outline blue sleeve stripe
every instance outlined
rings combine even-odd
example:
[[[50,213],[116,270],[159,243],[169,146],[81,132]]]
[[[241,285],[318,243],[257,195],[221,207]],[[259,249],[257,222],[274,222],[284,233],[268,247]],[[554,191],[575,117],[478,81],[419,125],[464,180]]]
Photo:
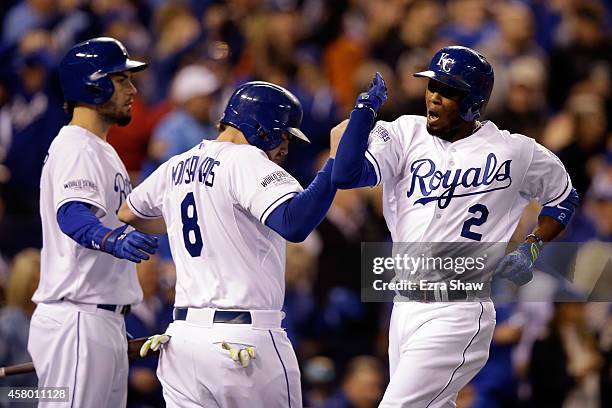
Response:
[[[159,218],[163,216],[161,215],[148,215],[143,213],[136,208],[132,202],[130,196],[127,197],[127,202],[128,206],[133,212],[137,213],[140,217],[141,218]]]
[[[547,207],[543,207],[538,217],[546,216],[551,218],[555,220],[565,226],[567,226],[572,217],[574,212],[573,209],[563,210],[556,207],[545,206]]]
[[[290,192],[285,194],[278,198],[267,207],[262,214],[260,218],[260,222],[265,225],[267,219],[271,212],[279,206],[279,205],[288,200],[299,193],[295,192]]]
[[[382,181],[381,172],[380,167],[376,159],[370,151],[366,149],[365,154],[366,159],[371,162],[375,170],[377,179],[376,181],[376,185],[380,184]]]
[[[575,189],[573,187],[567,196],[561,201],[554,206],[543,206],[539,216],[547,216],[552,218],[559,222],[565,226],[567,226],[573,216],[576,209],[579,204],[579,197]]]
[[[569,176],[568,176],[566,181],[566,185],[565,188],[562,193],[553,199],[543,204],[543,206],[546,206],[551,203],[559,199],[565,195],[568,191],[570,189],[570,185]]]

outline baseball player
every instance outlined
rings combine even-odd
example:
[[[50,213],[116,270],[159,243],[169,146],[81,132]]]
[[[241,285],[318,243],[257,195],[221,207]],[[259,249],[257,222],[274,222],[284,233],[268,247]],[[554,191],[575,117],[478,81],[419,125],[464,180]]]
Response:
[[[338,149],[332,180],[339,188],[384,185],[384,215],[394,242],[508,242],[526,205],[534,199],[543,205],[537,227],[516,250],[502,259],[495,272],[521,286],[532,278],[533,264],[544,242],[552,240],[568,223],[577,204],[578,198],[565,169],[556,156],[530,138],[499,129],[489,121],[478,121],[488,101],[493,85],[493,69],[485,57],[466,47],[452,46],[440,49],[433,57],[428,70],[414,75],[429,79],[425,97],[427,117],[405,115],[392,122],[375,121],[376,113],[387,97],[384,81],[377,72],[368,92],[359,96]],[[457,394],[486,362],[495,322],[494,306],[488,299],[474,299],[468,290],[441,289],[436,291],[422,290],[408,291],[409,302],[394,302],[389,337],[390,381],[380,407],[454,407]]]
[[[31,321],[28,346],[41,387],[68,387],[69,401],[63,405],[53,401],[39,405],[81,407],[122,407],[126,405],[128,368],[127,347],[124,318],[130,307],[142,299],[142,292],[137,279],[134,262],[139,262],[155,252],[157,243],[155,239],[137,231],[128,231],[115,215],[132,188],[127,172],[117,153],[106,141],[107,132],[113,124],[124,126],[130,122],[132,101],[136,91],[131,80],[133,73],[146,68],[146,63],[130,60],[123,44],[111,38],[95,38],[76,45],[69,51],[60,64],[60,78],[67,109],[72,116],[71,122],[61,130],[50,146],[41,177],[40,209],[43,229],[43,242],[40,283],[32,299],[37,305]]]
[[[284,291],[285,241],[301,241],[320,223],[330,206],[336,190],[331,184],[332,158],[326,164],[306,190],[277,164],[287,153],[290,138],[309,141],[299,129],[302,118],[302,108],[297,98],[284,88],[265,82],[249,82],[238,88],[231,96],[220,122],[220,134],[214,142],[206,140],[163,164],[129,195],[119,214],[120,219],[146,231],[159,232],[157,218],[165,221],[177,275],[174,319],[164,336],[154,336],[148,344],[154,349],[166,342],[157,367],[167,407],[301,407],[302,403],[298,363],[289,339],[281,326]],[[332,157],[337,146],[335,139],[340,134],[335,128],[332,132]]]

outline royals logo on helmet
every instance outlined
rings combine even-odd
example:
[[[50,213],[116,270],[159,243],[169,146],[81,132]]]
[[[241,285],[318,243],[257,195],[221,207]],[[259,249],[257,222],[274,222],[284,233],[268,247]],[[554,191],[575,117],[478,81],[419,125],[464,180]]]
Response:
[[[449,73],[455,63],[454,59],[448,57],[449,53],[442,53],[437,63],[437,64],[444,72]]]

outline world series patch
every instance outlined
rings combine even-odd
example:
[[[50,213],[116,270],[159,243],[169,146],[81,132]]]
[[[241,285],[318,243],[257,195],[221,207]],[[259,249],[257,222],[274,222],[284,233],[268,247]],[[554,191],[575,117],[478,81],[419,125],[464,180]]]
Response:
[[[72,180],[67,182],[63,184],[64,189],[83,190],[84,190],[98,191],[98,188],[96,184],[92,181],[84,179],[75,179],[77,180]]]
[[[278,170],[271,173],[263,178],[260,182],[261,186],[265,188],[272,186],[283,184],[291,181],[294,178],[290,174],[285,171]]]
[[[372,130],[373,134],[380,138],[383,142],[387,142],[391,139],[390,138],[388,131],[383,127],[379,125],[378,125]]]

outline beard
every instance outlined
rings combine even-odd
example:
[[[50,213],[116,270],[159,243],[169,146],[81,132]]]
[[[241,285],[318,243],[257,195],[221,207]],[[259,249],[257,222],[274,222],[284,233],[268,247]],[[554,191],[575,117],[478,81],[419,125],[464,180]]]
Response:
[[[131,121],[131,112],[123,112],[111,101],[109,101],[104,104],[100,106],[99,111],[100,116],[108,123],[117,125],[123,127],[128,125]]]
[[[434,128],[427,124],[426,129],[430,135],[434,136],[446,141],[452,140],[456,136],[460,129],[463,123],[460,119],[458,120],[453,120],[447,125],[443,127],[439,128]]]
[[[269,154],[267,154],[269,159],[276,164],[280,166],[281,166],[285,163],[286,159],[286,157],[285,156],[275,155],[274,156]]]
[[[284,166],[283,165],[286,161],[286,155],[282,155],[278,153],[279,152],[275,149],[270,151],[265,151],[266,155],[267,155],[269,160],[280,166]]]
[[[444,128],[439,129],[435,129],[431,127],[428,125],[426,125],[426,128],[429,134],[431,135],[447,141],[448,140],[452,139],[455,132],[453,131],[456,129],[446,127]]]
[[[116,117],[116,119],[115,124],[119,126],[124,127],[128,125],[131,121],[131,114],[121,114]]]

